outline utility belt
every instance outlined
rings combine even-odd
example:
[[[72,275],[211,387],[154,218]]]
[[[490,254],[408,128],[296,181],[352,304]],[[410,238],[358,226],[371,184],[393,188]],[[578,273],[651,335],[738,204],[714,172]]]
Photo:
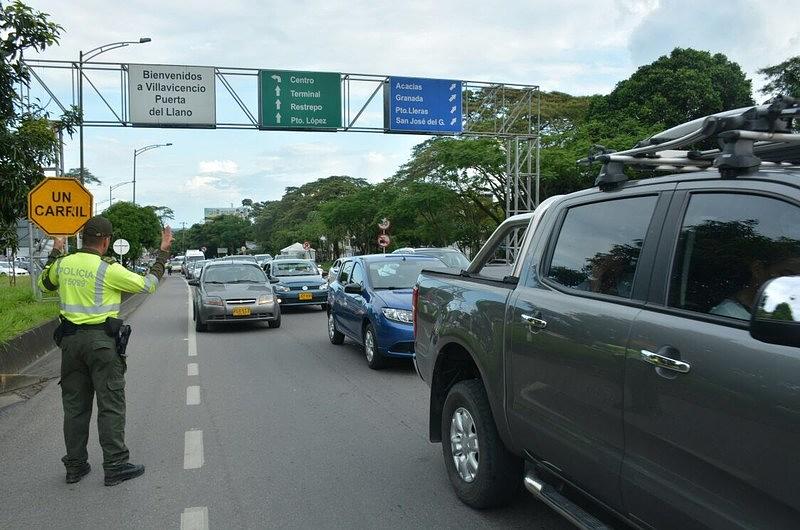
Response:
[[[126,351],[130,335],[132,331],[131,326],[124,323],[122,319],[112,317],[108,317],[104,323],[96,324],[76,324],[61,316],[60,321],[53,334],[53,338],[56,344],[60,347],[62,341],[65,336],[73,335],[82,330],[103,330],[109,336],[114,338],[117,352],[123,358],[127,356]]]

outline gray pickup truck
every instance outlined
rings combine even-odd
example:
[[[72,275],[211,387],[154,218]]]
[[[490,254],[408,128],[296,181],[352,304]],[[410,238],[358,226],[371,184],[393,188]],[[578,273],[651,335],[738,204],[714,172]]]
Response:
[[[546,200],[531,214],[512,217],[502,224],[465,271],[422,271],[414,293],[415,367],[431,388],[429,440],[442,443],[446,471],[458,497],[469,506],[484,508],[508,503],[522,486],[580,527],[596,528],[619,521],[643,528],[797,528],[800,523],[800,269],[800,135],[792,133],[791,120],[800,114],[796,101],[743,109],[699,120],[662,133],[627,152],[595,154],[594,160],[604,164],[595,188]],[[670,166],[672,175],[628,181],[628,166]],[[720,149],[681,152],[680,147],[709,139],[719,140]]]

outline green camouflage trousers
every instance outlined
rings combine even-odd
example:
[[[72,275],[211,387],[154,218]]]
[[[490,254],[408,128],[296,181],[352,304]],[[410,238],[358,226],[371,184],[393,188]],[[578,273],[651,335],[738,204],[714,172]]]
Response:
[[[85,329],[64,337],[61,343],[62,354],[61,383],[64,418],[63,427],[67,455],[61,459],[68,470],[80,468],[88,459],[87,446],[93,399],[96,394],[98,414],[97,420],[99,439],[103,452],[103,465],[105,469],[112,469],[128,462],[129,452],[124,440],[126,407],[124,390],[125,382],[124,375],[126,368],[125,362],[116,352],[115,341],[102,330]]]

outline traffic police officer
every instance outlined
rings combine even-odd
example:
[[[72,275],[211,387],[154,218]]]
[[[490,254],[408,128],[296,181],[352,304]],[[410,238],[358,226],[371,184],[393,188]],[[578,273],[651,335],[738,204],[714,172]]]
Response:
[[[87,448],[93,396],[97,397],[99,442],[102,448],[106,487],[143,475],[145,466],[129,464],[129,452],[124,440],[126,406],[124,391],[125,359],[117,353],[116,337],[109,332],[105,320],[118,317],[122,293],[154,293],[163,274],[172,238],[170,226],[164,228],[159,252],[155,263],[145,277],[131,272],[110,258],[103,257],[111,243],[112,225],[108,219],[97,215],[88,221],[83,230],[83,248],[66,256],[61,256],[65,240],[57,238],[47,264],[39,279],[39,286],[45,291],[58,291],[61,317],[60,346],[62,353],[61,382],[64,417],[63,425],[66,453],[62,460],[66,468],[66,483],[76,483],[90,471]]]

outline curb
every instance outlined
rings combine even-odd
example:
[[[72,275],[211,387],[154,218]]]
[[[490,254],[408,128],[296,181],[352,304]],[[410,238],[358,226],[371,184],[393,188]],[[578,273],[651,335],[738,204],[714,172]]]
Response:
[[[43,377],[39,375],[28,373],[31,366],[43,360],[46,356],[59,351],[55,346],[52,336],[58,322],[57,318],[46,322],[37,327],[27,331],[5,343],[0,345],[0,395],[41,381]],[[127,318],[145,301],[147,294],[133,294],[124,298],[121,306],[120,317]]]

